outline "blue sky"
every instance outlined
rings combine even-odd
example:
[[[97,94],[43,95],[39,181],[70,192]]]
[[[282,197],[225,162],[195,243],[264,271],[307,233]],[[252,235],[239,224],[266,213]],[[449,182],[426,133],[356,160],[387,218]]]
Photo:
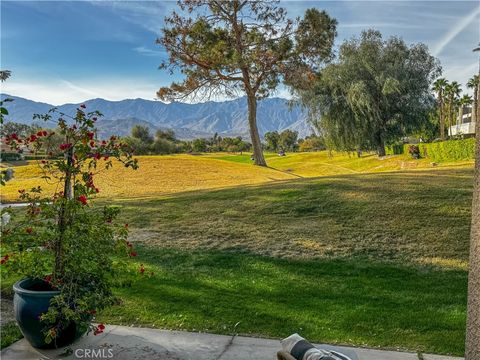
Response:
[[[54,104],[77,102],[97,97],[115,100],[139,97],[152,100],[159,87],[169,84],[173,79],[167,72],[158,70],[158,66],[165,54],[155,42],[162,26],[163,19],[177,4],[173,1],[150,2],[134,1],[9,1],[1,0],[1,68],[12,70],[13,77],[1,85],[2,92]],[[423,42],[429,46],[431,52],[441,60],[445,77],[463,83],[478,70],[478,53],[473,53],[472,49],[480,40],[480,6],[478,1],[328,1],[282,1],[281,5],[287,8],[289,16],[300,16],[307,8],[314,7],[324,9],[339,21],[337,45],[343,40],[359,34],[365,28],[379,29],[385,36],[396,35],[403,37],[407,43]],[[281,88],[277,95],[284,96],[287,92]]]

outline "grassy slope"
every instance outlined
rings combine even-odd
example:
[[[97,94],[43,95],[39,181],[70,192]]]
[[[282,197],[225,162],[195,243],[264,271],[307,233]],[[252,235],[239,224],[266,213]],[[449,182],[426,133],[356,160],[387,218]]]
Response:
[[[359,159],[343,154],[336,154],[332,157],[326,151],[314,153],[293,153],[281,158],[275,154],[266,154],[270,168],[263,168],[247,166],[251,161],[249,155],[208,154],[202,155],[138,156],[141,171],[134,171],[117,166],[109,172],[100,173],[96,179],[96,184],[101,190],[99,198],[129,199],[134,198],[154,198],[183,192],[266,183],[274,181],[294,179],[300,177],[311,177],[370,172],[377,172],[408,169],[419,169],[432,168],[431,162],[426,159],[416,161],[404,156],[394,156],[381,160],[373,155],[367,155]],[[42,171],[36,162],[32,161],[27,165],[15,166],[15,178],[1,189],[1,202],[17,202],[19,189],[28,189],[41,184],[46,191],[52,192],[57,188],[56,184],[46,184],[42,178]],[[442,164],[438,167],[471,166],[473,162]]]
[[[180,165],[176,174],[188,174],[183,181],[196,185],[197,191],[178,194],[159,198],[166,191],[157,184],[164,182],[176,186],[158,173],[148,177],[148,196],[130,183],[130,199],[123,199],[123,220],[130,223],[133,238],[139,245],[137,264],[144,263],[155,274],[118,291],[123,303],[103,312],[99,320],[107,322],[228,333],[236,322],[241,321],[238,329],[240,333],[279,337],[298,332],[314,341],[397,348],[462,355],[464,339],[466,291],[466,269],[472,177],[472,166],[430,169],[430,161],[413,162],[396,156],[383,161],[370,157],[360,159],[336,156],[333,160],[324,154],[296,154],[285,158],[272,156],[268,162],[279,170],[265,170],[231,162],[245,161],[244,157],[226,156],[222,159],[193,158],[214,163],[216,171],[210,180],[202,165],[182,170]],[[234,171],[257,176],[259,170],[287,177],[280,182],[274,182],[266,176],[256,183],[249,180],[234,188],[212,190],[215,178],[223,179],[228,163],[236,166]],[[335,176],[305,179],[281,172],[291,170],[301,176],[334,172]],[[403,167],[409,170],[378,174],[358,174],[392,169],[399,170]],[[235,185],[234,177],[224,183],[221,187]],[[158,167],[167,159],[178,157],[158,157]],[[296,158],[305,162],[309,161],[311,166],[303,166]],[[199,175],[211,182],[197,182]],[[426,169],[414,171],[410,167]]]

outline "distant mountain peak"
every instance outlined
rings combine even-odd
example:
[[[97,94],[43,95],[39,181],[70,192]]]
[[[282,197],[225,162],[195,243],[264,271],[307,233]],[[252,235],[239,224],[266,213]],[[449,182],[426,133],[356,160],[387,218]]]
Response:
[[[179,139],[189,139],[197,137],[209,137],[216,133],[222,136],[242,136],[245,140],[249,138],[247,115],[247,106],[245,97],[224,101],[210,101],[203,103],[190,104],[178,102],[166,103],[160,101],[137,98],[112,101],[99,98],[91,99],[81,103],[56,106],[19,97],[5,94],[1,94],[2,99],[9,97],[15,100],[7,104],[10,113],[5,120],[29,124],[33,122],[32,118],[34,113],[46,113],[51,107],[56,107],[63,113],[73,113],[79,105],[83,103],[87,104],[88,110],[98,110],[105,116],[96,123],[102,136],[119,135],[127,135],[135,124],[142,124],[151,128],[152,132],[156,129],[173,129]],[[259,100],[257,111],[257,122],[261,135],[269,131],[282,131],[286,129],[291,129],[299,132],[299,137],[304,137],[313,133],[304,111],[299,106],[289,107],[288,100],[276,97]]]

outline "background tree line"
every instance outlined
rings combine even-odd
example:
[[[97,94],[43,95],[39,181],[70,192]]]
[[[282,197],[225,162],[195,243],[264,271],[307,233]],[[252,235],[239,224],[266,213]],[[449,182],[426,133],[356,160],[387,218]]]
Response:
[[[457,123],[457,119],[461,121],[464,114],[464,110],[466,106],[472,106],[472,122],[476,122],[479,109],[479,96],[480,76],[477,74],[468,80],[466,87],[473,89],[473,97],[467,94],[461,95],[462,91],[459,83],[455,81],[450,82],[444,78],[439,78],[434,82],[433,87],[437,101],[435,114],[438,125],[440,139],[444,140],[449,133],[445,134],[445,130]]]
[[[135,154],[139,155],[150,154],[168,154],[181,153],[204,152],[227,152],[238,153],[251,150],[251,144],[247,142],[243,141],[241,137],[222,137],[217,134],[208,139],[203,138],[199,138],[191,140],[180,140],[176,138],[173,130],[157,130],[154,137],[150,132],[148,128],[140,125],[135,125],[131,131],[131,136],[124,138],[125,142],[135,149]]]

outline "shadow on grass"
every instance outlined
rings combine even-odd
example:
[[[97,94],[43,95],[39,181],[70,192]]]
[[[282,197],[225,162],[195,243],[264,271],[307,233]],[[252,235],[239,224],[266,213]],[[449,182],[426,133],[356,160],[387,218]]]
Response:
[[[463,353],[464,340],[467,275],[465,271],[444,269],[426,266],[410,268],[397,264],[375,263],[361,258],[346,260],[297,260],[277,259],[233,252],[165,250],[142,246],[139,251],[140,262],[156,274],[151,277],[145,276],[131,286],[117,291],[123,303],[102,313],[101,320],[105,322],[231,334],[235,323],[240,322],[237,331],[243,334],[282,337],[298,332],[312,341],[376,347],[395,348],[459,355]]]
[[[279,257],[368,256],[374,259],[422,262],[437,259],[456,262],[464,268],[468,257],[468,250],[472,188],[470,169],[454,170],[450,169],[380,174],[339,176],[297,180],[259,186],[247,186],[228,189],[187,193],[166,199],[122,201],[123,219],[139,232],[146,232],[142,239],[145,243],[166,247],[197,249],[241,250]]]

